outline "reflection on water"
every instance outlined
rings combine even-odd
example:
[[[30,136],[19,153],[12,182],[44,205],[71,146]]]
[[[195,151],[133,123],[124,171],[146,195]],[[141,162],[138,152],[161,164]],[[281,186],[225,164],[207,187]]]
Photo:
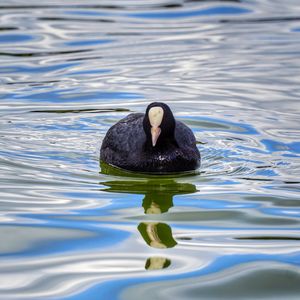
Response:
[[[188,183],[179,183],[174,179],[166,177],[152,176],[152,178],[146,179],[142,177],[138,180],[125,180],[119,179],[119,180],[103,182],[103,185],[108,186],[103,190],[115,193],[144,194],[142,205],[144,209],[144,213],[148,215],[155,215],[165,213],[173,206],[173,197],[176,195],[193,193],[197,191],[195,185]],[[137,228],[146,244],[154,248],[161,249],[172,248],[178,245],[173,236],[171,227],[167,223],[153,222],[141,222],[137,227]],[[171,263],[170,259],[159,257],[152,257],[147,259],[146,268],[150,270],[168,267]],[[134,175],[129,172],[116,169],[101,162],[102,170],[105,174],[116,174],[125,176],[131,174],[132,177]]]
[[[150,270],[158,270],[166,268],[171,264],[170,260],[167,259],[163,257],[151,257],[149,258],[148,258],[145,265],[145,269]]]
[[[13,300],[57,299],[61,300],[126,299],[274,299],[299,299],[300,224],[299,185],[300,166],[299,61],[299,4],[297,0],[225,1],[166,1],[162,0],[136,1],[55,0],[45,3],[35,0],[7,0],[0,4],[0,236],[0,299]],[[124,172],[101,164],[99,173],[99,151],[102,139],[110,126],[131,112],[143,112],[148,103],[155,100],[166,101],[172,108],[176,117],[191,127],[195,134],[202,157],[200,172],[160,177]]]
[[[138,227],[138,229],[146,243],[151,247],[161,249],[174,247],[177,243],[176,242],[173,238],[171,229],[169,225],[162,223],[149,222],[145,223],[140,223]]]

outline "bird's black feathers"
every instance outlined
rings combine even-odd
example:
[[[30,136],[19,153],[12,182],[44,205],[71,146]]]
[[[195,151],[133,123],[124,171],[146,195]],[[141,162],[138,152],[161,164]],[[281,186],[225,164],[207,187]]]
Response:
[[[200,154],[196,146],[196,141],[191,129],[181,122],[175,120],[170,109],[166,104],[156,102],[149,105],[145,114],[137,113],[131,114],[118,122],[109,129],[102,143],[100,155],[101,160],[111,165],[130,171],[156,173],[179,172],[195,170],[200,166]],[[156,106],[162,107],[164,112],[163,119],[160,126],[161,133],[154,148],[151,142],[151,127],[148,116],[149,109]]]

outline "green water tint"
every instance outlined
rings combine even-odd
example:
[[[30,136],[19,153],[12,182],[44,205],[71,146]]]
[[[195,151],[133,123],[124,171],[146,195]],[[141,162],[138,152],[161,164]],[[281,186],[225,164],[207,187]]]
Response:
[[[177,177],[170,175],[165,175],[161,176],[157,175],[152,175],[129,172],[101,163],[101,172],[107,175],[123,176],[112,181],[101,182],[102,185],[107,186],[107,188],[103,190],[110,192],[140,194],[145,195],[142,206],[143,206],[145,214],[156,214],[168,212],[168,211],[173,205],[173,197],[176,195],[188,194],[195,193],[197,190],[195,184],[185,183],[180,183],[176,181],[176,178],[186,175],[186,173],[182,174],[177,173]]]
[[[195,193],[197,190],[194,184],[186,183],[180,183],[175,179],[188,174],[176,174],[177,177],[171,174],[165,175],[158,175],[140,174],[126,171],[113,167],[101,162],[101,172],[107,175],[121,176],[113,180],[100,183],[108,188],[103,189],[109,192],[120,193],[139,194],[144,195],[142,205],[144,209],[144,213],[148,215],[154,215],[168,213],[169,209],[173,206],[173,197],[176,195],[188,194]],[[153,248],[160,249],[174,248],[177,244],[177,243],[172,234],[172,229],[168,224],[159,222],[141,222],[137,227],[140,234],[147,245]],[[155,270],[169,267],[171,263],[169,259],[162,257],[153,257],[147,259],[145,266],[146,270]]]
[[[190,171],[180,172],[170,172],[166,173],[162,172],[154,173],[146,173],[130,171],[119,168],[108,164],[102,161],[100,161],[101,173],[107,175],[119,176],[126,177],[145,178],[154,179],[160,180],[170,178],[176,178],[195,175],[200,174],[200,170],[199,169]]]

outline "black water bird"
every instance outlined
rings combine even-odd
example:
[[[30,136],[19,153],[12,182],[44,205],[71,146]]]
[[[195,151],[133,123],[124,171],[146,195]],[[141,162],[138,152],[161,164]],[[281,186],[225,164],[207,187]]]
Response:
[[[147,173],[162,173],[191,171],[197,169],[200,165],[200,154],[196,144],[196,140],[191,129],[181,122],[175,119],[169,106],[164,103],[154,102],[147,107],[145,114],[139,113],[134,113],[129,115],[118,122],[109,129],[102,143],[100,154],[100,160],[110,165],[127,170],[131,171]]]

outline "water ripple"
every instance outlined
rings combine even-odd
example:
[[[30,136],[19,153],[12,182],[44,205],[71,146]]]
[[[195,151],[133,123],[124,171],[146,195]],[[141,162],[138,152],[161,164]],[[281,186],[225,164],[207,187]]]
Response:
[[[0,236],[0,299],[27,299],[170,299],[243,298],[258,298],[299,299],[299,177],[300,173],[299,86],[299,5],[293,0],[283,1],[193,1],[131,1],[64,1],[53,0],[47,4],[32,0],[27,3],[17,0],[10,0],[0,5],[0,61],[1,65],[0,112]],[[100,145],[108,128],[130,112],[143,112],[148,103],[155,100],[164,101],[171,106],[176,117],[192,128],[202,157],[201,168],[197,173],[160,177],[122,172],[99,164]]]

